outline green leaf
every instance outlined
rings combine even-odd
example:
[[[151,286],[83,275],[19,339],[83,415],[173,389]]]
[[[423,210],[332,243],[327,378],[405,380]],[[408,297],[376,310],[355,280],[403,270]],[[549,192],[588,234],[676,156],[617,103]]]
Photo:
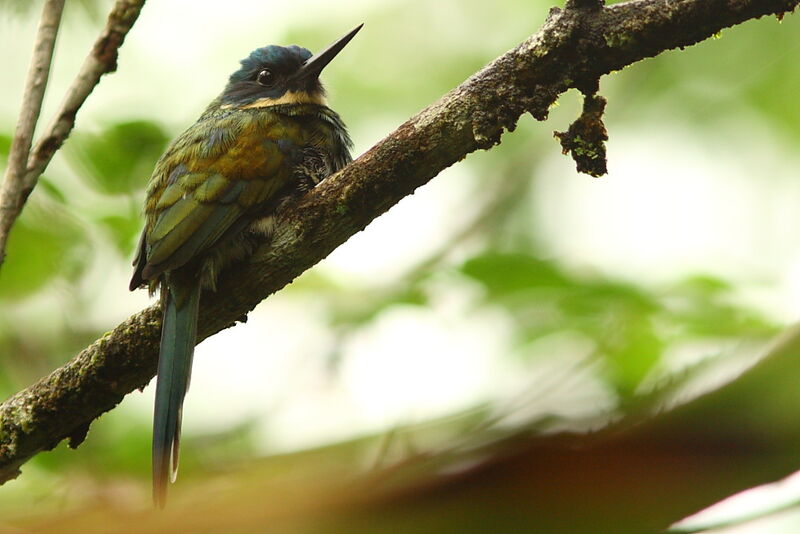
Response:
[[[589,316],[613,310],[624,311],[641,315],[653,313],[659,310],[661,306],[653,297],[637,287],[623,283],[611,281],[591,281],[582,283],[576,282],[575,290],[566,295],[560,302],[560,308],[567,314],[573,316]]]
[[[665,347],[665,342],[655,332],[652,322],[649,318],[631,314],[621,313],[608,323],[602,336],[598,336],[600,342],[601,350],[606,358],[606,362],[611,375],[611,383],[622,397],[628,398],[634,395],[639,385],[661,358]]]
[[[76,167],[79,175],[90,187],[104,194],[127,194],[143,188],[151,174],[155,164],[165,148],[168,138],[160,126],[152,122],[142,120],[121,123],[113,125],[99,134],[84,133],[75,137],[65,148],[65,155],[70,163]]]
[[[724,280],[710,275],[695,275],[686,278],[676,285],[674,289],[675,292],[700,298],[712,298],[730,292],[732,288],[730,284]]]
[[[735,304],[732,297],[733,287],[724,280],[705,275],[697,275],[686,279],[675,286],[670,293],[674,297],[669,307],[670,319],[680,325],[686,337],[742,337],[754,335],[758,337],[774,334],[777,330],[777,326],[757,312]]]
[[[460,268],[463,273],[484,285],[491,294],[498,295],[506,295],[535,288],[550,287],[562,287],[570,285],[570,282],[554,264],[526,254],[496,253],[490,252],[469,260]]]

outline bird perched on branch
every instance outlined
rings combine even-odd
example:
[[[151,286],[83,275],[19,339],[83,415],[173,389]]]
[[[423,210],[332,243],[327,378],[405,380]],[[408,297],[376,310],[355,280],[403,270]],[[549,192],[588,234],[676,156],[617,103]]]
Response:
[[[231,76],[222,94],[210,103],[197,122],[173,141],[157,163],[148,185],[145,209],[146,221],[130,286],[131,290],[147,285],[152,293],[159,288],[163,313],[153,428],[153,498],[158,507],[165,504],[168,480],[174,480],[177,467],[182,406],[188,386],[196,337],[200,290],[214,290],[218,273],[251,253],[256,243],[272,232],[274,211],[287,199],[309,189],[351,161],[349,137],[340,116],[326,105],[325,92],[318,78],[322,70],[360,30],[361,25],[316,55],[299,46],[268,46],[254,50]]]

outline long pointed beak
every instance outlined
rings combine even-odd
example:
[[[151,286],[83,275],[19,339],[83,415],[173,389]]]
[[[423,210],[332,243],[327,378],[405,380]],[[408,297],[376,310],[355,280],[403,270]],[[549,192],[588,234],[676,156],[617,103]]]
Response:
[[[363,22],[347,34],[331,44],[324,50],[316,54],[307,60],[295,75],[295,79],[300,80],[307,80],[318,77],[324,68],[347,44],[363,26]]]

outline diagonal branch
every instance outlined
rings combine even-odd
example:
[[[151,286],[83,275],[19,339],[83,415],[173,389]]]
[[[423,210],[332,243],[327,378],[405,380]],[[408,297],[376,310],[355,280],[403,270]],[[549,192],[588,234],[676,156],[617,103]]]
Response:
[[[479,148],[487,149],[499,142],[504,129],[512,130],[521,115],[528,112],[541,121],[558,95],[572,87],[593,92],[599,77],[666,50],[693,45],[723,29],[750,19],[792,11],[800,0],[639,0],[603,8],[552,10],[542,29],[523,43],[497,59],[403,125],[340,172],[330,177],[284,212],[272,244],[261,246],[253,257],[220,281],[218,292],[203,295],[198,337],[202,340],[241,319],[263,299],[286,285],[386,210],[447,167]],[[159,307],[155,305],[131,317],[56,371],[0,405],[0,481],[16,477],[20,465],[39,451],[49,449],[67,437],[75,447],[82,440],[92,420],[115,406],[127,393],[146,384],[155,373],[160,324]]]
[[[6,174],[0,194],[0,267],[3,262],[10,230],[21,212],[27,199],[55,153],[67,138],[74,126],[77,112],[98,83],[102,75],[116,70],[118,50],[137,18],[146,0],[117,0],[103,29],[85,60],[78,74],[67,91],[65,98],[45,132],[39,139],[31,152],[33,129],[38,118],[47,78],[47,69],[43,73],[44,82],[34,87],[30,83],[33,74],[41,69],[39,54],[39,37],[37,45],[20,117]],[[52,46],[63,6],[64,0],[48,0],[43,11],[40,36],[44,27],[51,28],[52,37],[45,67],[49,69]],[[17,140],[20,129],[24,129],[26,136]],[[19,144],[19,154],[13,151]]]
[[[64,7],[64,0],[47,0],[44,5],[37,32],[33,54],[27,77],[19,116],[14,135],[3,182],[0,188],[0,265],[5,255],[5,245],[11,228],[24,203],[24,181],[34,133],[40,113],[49,75],[56,40]]]

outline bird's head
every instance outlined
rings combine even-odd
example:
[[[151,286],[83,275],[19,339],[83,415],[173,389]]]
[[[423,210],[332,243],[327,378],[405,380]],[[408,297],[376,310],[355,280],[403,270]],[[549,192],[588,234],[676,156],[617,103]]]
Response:
[[[222,96],[222,107],[251,108],[272,106],[282,104],[299,104],[308,103],[325,105],[325,91],[319,79],[320,72],[344,47],[361,28],[362,24],[314,56],[308,49],[293,45],[286,47],[272,45],[256,49],[246,58],[241,61],[241,68],[231,75]]]

